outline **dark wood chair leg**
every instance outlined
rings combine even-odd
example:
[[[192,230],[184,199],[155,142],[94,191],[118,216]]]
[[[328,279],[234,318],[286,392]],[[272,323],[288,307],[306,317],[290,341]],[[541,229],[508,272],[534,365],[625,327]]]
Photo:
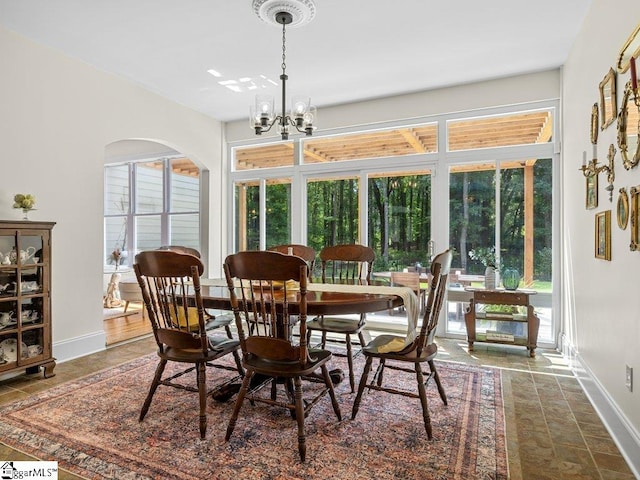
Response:
[[[152,399],[159,384],[166,365],[168,360],[161,359],[157,366],[153,381],[140,413],[139,421],[142,421],[147,413],[151,403]]]
[[[448,405],[447,397],[443,386],[442,385],[441,381],[433,360],[429,360],[428,363],[432,373],[439,393],[444,405]]]
[[[355,419],[359,406],[368,378],[371,369],[373,357],[367,357],[366,361],[360,381],[357,394],[352,409],[352,419]]]
[[[424,377],[422,371],[420,363],[415,363],[415,368],[417,379],[419,396],[422,408],[423,414],[424,423],[428,439],[431,440],[432,438],[432,428],[430,419],[430,415],[428,409],[428,405],[426,393],[426,389],[424,381]]]
[[[331,380],[328,369],[326,365],[322,365],[321,369],[325,384],[325,385],[328,390],[330,396],[333,409],[338,419],[338,421],[342,421],[341,413],[334,390],[333,383]]]
[[[245,375],[244,368],[243,368],[239,352],[237,350],[233,352],[233,356],[235,361],[237,370],[240,376],[242,377]]]
[[[346,354],[348,363],[349,373],[349,381],[352,394],[355,390],[355,381],[353,363],[353,356],[351,340],[350,335],[346,333],[345,337],[346,345]]]
[[[385,363],[385,359],[381,357],[378,369],[376,373],[377,379],[377,384],[378,386],[382,386]]]
[[[206,384],[206,367],[205,363],[197,363],[197,381],[199,396],[199,422],[200,438],[205,440],[207,427],[206,406],[207,387]]]
[[[251,379],[255,373],[251,370],[247,370],[242,383],[241,388],[237,396],[236,401],[227,429],[225,437],[225,441],[228,441],[235,427],[240,409],[244,400],[244,398],[248,390]]]
[[[229,325],[225,325],[225,327],[224,327],[228,338],[231,339],[233,339],[232,333]]]
[[[304,424],[304,409],[302,397],[301,377],[295,377],[294,380],[295,413],[298,429],[298,445],[301,461],[304,462],[306,457],[306,442]]]

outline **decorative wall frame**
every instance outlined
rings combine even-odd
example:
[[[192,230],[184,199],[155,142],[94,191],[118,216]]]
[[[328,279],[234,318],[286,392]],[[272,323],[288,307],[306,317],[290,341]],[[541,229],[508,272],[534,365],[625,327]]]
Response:
[[[619,73],[625,73],[629,68],[629,62],[631,57],[638,58],[640,55],[640,23],[628,38],[622,48],[619,54],[617,64],[617,69]]]
[[[629,217],[629,197],[625,188],[623,187],[619,189],[619,194],[616,211],[617,213],[617,222],[620,229],[624,230],[627,228]]]
[[[597,213],[595,217],[595,257],[598,258],[610,261],[611,259],[611,210],[607,210],[602,212]]]
[[[590,139],[592,144],[596,146],[597,142],[599,129],[598,121],[599,115],[599,107],[597,102],[592,105],[590,132]]]
[[[585,204],[585,208],[590,209],[597,208],[598,204],[598,175],[592,175],[586,177],[585,186],[586,184]]]
[[[603,131],[616,120],[617,114],[616,91],[616,75],[614,70],[611,67],[609,71],[604,77],[599,85],[600,99],[600,127]]]
[[[638,141],[638,136],[640,132],[640,126],[638,120],[640,113],[640,101],[636,99],[631,85],[631,81],[626,83],[617,122],[617,142],[622,158],[624,168],[628,170],[636,166],[640,163],[640,144]]]
[[[639,213],[640,187],[630,187],[630,222],[631,234],[630,251],[636,251],[640,250],[639,219],[640,211]]]

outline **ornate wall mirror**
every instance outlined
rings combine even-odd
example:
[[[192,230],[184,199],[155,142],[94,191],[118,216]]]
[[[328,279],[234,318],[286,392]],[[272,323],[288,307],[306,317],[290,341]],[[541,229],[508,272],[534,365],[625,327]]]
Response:
[[[592,107],[591,117],[590,134],[590,139],[592,144],[595,145],[597,144],[598,132],[598,121],[599,109],[597,101]]]
[[[599,85],[600,97],[600,105],[601,109],[600,116],[600,128],[603,130],[613,123],[617,115],[616,94],[615,83],[616,78],[614,69],[610,68],[609,72],[605,76]]]
[[[619,195],[617,205],[617,222],[620,229],[625,230],[627,226],[629,218],[629,198],[625,188],[623,187],[619,189]]]
[[[629,61],[631,57],[638,58],[640,55],[640,23],[634,30],[623,46],[618,56],[617,69],[619,73],[625,73],[629,68]]]
[[[623,166],[628,170],[638,165],[640,161],[640,150],[638,140],[638,136],[640,128],[639,122],[640,118],[640,99],[636,99],[630,81],[625,85],[624,93],[618,116],[617,129],[617,140],[623,162]]]
[[[632,251],[636,251],[640,250],[639,219],[639,207],[640,187],[631,187],[630,192],[630,206],[631,210],[630,215],[631,236],[630,249]]]

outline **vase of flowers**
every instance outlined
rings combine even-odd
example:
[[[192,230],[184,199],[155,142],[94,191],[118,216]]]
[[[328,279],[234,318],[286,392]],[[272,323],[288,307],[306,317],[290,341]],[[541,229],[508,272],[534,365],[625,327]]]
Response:
[[[13,208],[21,209],[23,213],[23,220],[28,220],[28,214],[31,210],[35,209],[35,197],[30,194],[15,194],[14,199]]]
[[[485,288],[488,290],[494,290],[498,284],[498,264],[495,253],[495,247],[481,247],[470,251],[469,252],[469,257],[473,260],[479,261],[481,263],[485,266]]]

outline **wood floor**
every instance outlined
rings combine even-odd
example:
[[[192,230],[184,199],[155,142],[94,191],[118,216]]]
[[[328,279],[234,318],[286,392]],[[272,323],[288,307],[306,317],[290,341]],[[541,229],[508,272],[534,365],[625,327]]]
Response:
[[[111,346],[134,339],[152,334],[151,326],[148,319],[142,317],[142,311],[139,307],[135,314],[125,316],[108,318],[104,320],[104,327],[106,338],[106,345]],[[129,309],[136,308],[135,306],[130,306]],[[114,316],[115,312],[109,314]]]

